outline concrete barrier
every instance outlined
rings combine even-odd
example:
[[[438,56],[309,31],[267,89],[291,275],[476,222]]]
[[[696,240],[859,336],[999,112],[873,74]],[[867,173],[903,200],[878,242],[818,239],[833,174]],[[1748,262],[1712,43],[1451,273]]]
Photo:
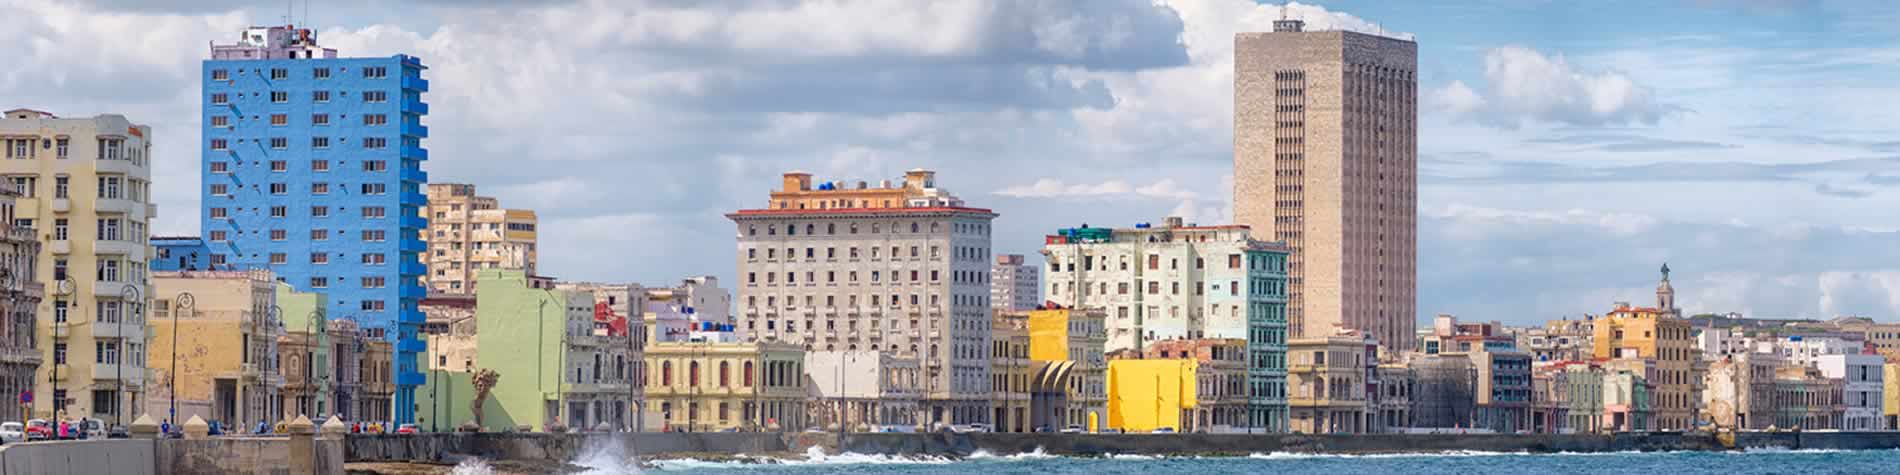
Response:
[[[0,447],[0,475],[67,475],[112,474],[153,475],[158,473],[155,463],[155,447],[152,440],[118,439],[114,440],[58,441],[8,444]]]
[[[828,452],[911,455],[966,456],[981,450],[1000,455],[1040,451],[1050,454],[1088,456],[1112,454],[1170,455],[1238,455],[1281,452],[1354,454],[1425,453],[1454,451],[1523,452],[1713,451],[1756,448],[1868,450],[1900,448],[1900,432],[1858,433],[1809,433],[1743,433],[1720,437],[1706,433],[1538,434],[1526,435],[1484,434],[1261,435],[1227,434],[1037,434],[1006,433],[970,434],[929,433],[913,434],[879,433],[849,434],[841,441],[836,433],[641,433],[637,434],[449,433],[410,435],[352,435],[346,440],[344,457],[350,461],[454,463],[469,456],[492,460],[574,460],[585,450],[619,450],[621,454],[647,458],[709,454],[750,454],[799,453],[816,446]]]

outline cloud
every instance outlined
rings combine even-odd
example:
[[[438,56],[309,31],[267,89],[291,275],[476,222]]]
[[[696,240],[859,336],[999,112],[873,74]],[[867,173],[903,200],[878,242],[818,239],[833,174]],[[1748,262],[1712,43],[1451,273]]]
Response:
[[[1707,182],[1824,182],[1839,181],[1838,177],[1851,177],[1873,185],[1885,184],[1896,178],[1881,174],[1900,166],[1900,157],[1826,160],[1810,162],[1773,164],[1734,162],[1660,162],[1605,166],[1588,166],[1558,162],[1495,159],[1488,157],[1471,158],[1440,155],[1421,159],[1421,181],[1434,184],[1518,184],[1667,182],[1684,183]]]
[[[1586,134],[1547,137],[1529,140],[1533,143],[1576,145],[1584,145],[1598,150],[1616,152],[1688,151],[1693,150],[1713,150],[1737,148],[1737,145],[1724,143],[1696,140],[1682,140],[1648,137],[1630,134]]]
[[[1656,124],[1662,117],[1683,109],[1657,101],[1650,89],[1636,83],[1625,74],[1613,71],[1584,71],[1572,66],[1563,55],[1547,55],[1524,46],[1508,46],[1488,50],[1483,59],[1484,92],[1480,93],[1461,81],[1455,81],[1427,94],[1427,103],[1442,112],[1495,126],[1514,127],[1530,122],[1579,125]]]
[[[1171,178],[1163,179],[1148,185],[1136,187],[1122,180],[1110,180],[1098,183],[1083,183],[1069,184],[1055,178],[1042,178],[1031,184],[1009,187],[992,192],[997,195],[1018,198],[1097,198],[1132,197],[1185,200],[1195,200],[1200,198],[1201,194],[1183,188]]]
[[[1632,235],[1646,231],[1657,225],[1659,220],[1653,216],[1631,213],[1618,213],[1579,209],[1557,211],[1543,210],[1518,210],[1484,207],[1465,204],[1450,204],[1444,206],[1420,208],[1420,216],[1459,222],[1472,226],[1502,226],[1545,225],[1551,224],[1592,226],[1615,235]]]

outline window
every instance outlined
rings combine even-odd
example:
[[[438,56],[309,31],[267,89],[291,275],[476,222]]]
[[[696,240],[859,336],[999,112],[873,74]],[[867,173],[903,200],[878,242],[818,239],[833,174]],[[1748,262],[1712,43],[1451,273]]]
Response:
[[[328,230],[322,229],[312,229],[311,232],[311,239],[315,241],[324,241],[328,239]]]
[[[228,210],[225,208],[219,207],[209,208],[209,214],[212,219],[224,219],[228,218]]]
[[[269,142],[271,148],[280,150],[288,148],[288,140],[284,137],[272,137]]]
[[[313,79],[324,80],[330,78],[331,72],[329,68],[314,68],[313,71]]]
[[[329,211],[327,207],[321,206],[313,206],[311,209],[311,216],[315,218],[323,218],[328,216]]]
[[[54,348],[54,364],[67,364],[67,343],[55,343]],[[63,389],[61,393],[56,395],[56,399],[64,399]],[[63,317],[60,321],[64,321]]]
[[[330,122],[328,114],[313,114],[311,118],[311,124],[314,126],[327,126]]]
[[[387,139],[382,137],[367,137],[363,139],[362,144],[364,149],[381,149],[386,148],[387,143]]]
[[[329,169],[329,162],[326,160],[313,160],[311,163],[313,172],[327,172]]]
[[[98,178],[98,198],[105,199],[123,199],[122,178],[117,176],[102,176]]]
[[[361,288],[385,288],[386,278],[378,276],[380,277],[361,277]]]
[[[228,150],[228,143],[226,139],[211,139],[209,146],[210,150],[217,151],[223,151]]]
[[[210,122],[212,127],[229,127],[229,116],[220,115],[218,116],[213,116]]]
[[[287,258],[285,253],[271,253],[269,256],[269,263],[275,265],[287,264]]]
[[[70,141],[66,138],[59,138],[55,140],[56,144],[56,154],[58,159],[64,159],[68,158]]]
[[[288,73],[287,69],[281,68],[272,68],[269,73],[270,80],[284,80],[288,78]]]
[[[57,241],[64,241],[69,239],[69,232],[68,219],[64,218],[55,218],[54,233],[53,239]]]
[[[386,184],[380,183],[365,183],[361,185],[361,194],[368,195],[377,195],[386,194]]]
[[[230,163],[226,162],[210,162],[210,169],[212,173],[229,173],[228,167]]]
[[[363,230],[361,233],[363,241],[370,242],[381,242],[386,240],[386,230]]]
[[[379,253],[364,253],[361,258],[361,263],[367,265],[382,265],[386,263],[386,255]]]
[[[387,116],[384,114],[367,114],[362,116],[363,118],[363,125],[368,126],[375,126],[386,125],[387,121]]]
[[[284,206],[272,206],[269,211],[272,218],[283,218],[287,217],[287,208]]]
[[[387,101],[387,91],[365,91],[362,95],[363,102],[370,103],[382,103]]]
[[[289,94],[284,91],[273,91],[270,95],[270,99],[272,103],[287,103]]]
[[[363,300],[360,305],[360,309],[364,311],[383,311],[385,308],[385,302],[381,300]]]
[[[287,195],[287,184],[283,183],[270,183],[270,193],[274,195]]]
[[[210,100],[213,105],[227,105],[229,102],[227,93],[215,93],[210,96]]]
[[[363,207],[361,210],[362,216],[366,218],[385,218],[385,207]]]
[[[287,240],[287,231],[280,229],[274,229],[270,231],[269,236],[272,241],[283,241]]]
[[[22,197],[34,197],[35,193],[37,177],[35,176],[20,175],[9,177],[15,189],[22,193]]]
[[[312,91],[313,102],[322,103],[327,103],[330,99],[330,91],[323,90]]]
[[[361,69],[364,78],[385,78],[387,73],[387,67],[365,67]]]
[[[103,259],[98,262],[97,269],[97,280],[118,281],[119,277],[120,261],[113,259]]]
[[[329,137],[311,137],[311,147],[314,149],[327,149],[329,146]]]
[[[380,160],[367,160],[362,163],[363,171],[370,172],[379,172],[386,171],[387,167],[386,161]]]
[[[215,81],[224,81],[229,80],[229,74],[227,70],[223,69],[216,69],[211,72],[211,79]]]
[[[273,172],[287,172],[287,162],[282,160],[274,160],[270,162],[270,170]]]
[[[328,194],[329,189],[329,185],[326,183],[319,182],[312,184],[312,194]]]

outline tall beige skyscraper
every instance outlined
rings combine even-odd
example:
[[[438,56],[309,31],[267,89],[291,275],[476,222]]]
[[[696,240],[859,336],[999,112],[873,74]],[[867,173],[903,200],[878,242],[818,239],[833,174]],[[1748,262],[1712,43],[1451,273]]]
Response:
[[[1416,318],[1416,42],[1345,31],[1305,31],[1299,20],[1280,20],[1271,32],[1235,35],[1234,195],[1236,222],[1250,226],[1259,238],[1286,242],[1294,251],[1288,266],[1290,334],[1323,338],[1339,328],[1363,330],[1393,350],[1411,348]]]

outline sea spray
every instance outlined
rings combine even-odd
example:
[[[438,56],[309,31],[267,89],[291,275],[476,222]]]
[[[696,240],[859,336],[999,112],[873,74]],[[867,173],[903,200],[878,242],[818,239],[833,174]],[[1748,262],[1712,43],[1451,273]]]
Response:
[[[466,459],[459,463],[450,471],[450,475],[493,475],[493,470],[487,463],[480,459],[471,457]]]
[[[631,475],[644,473],[638,468],[638,461],[614,437],[588,437],[582,449],[571,464],[587,469],[579,473],[586,475]]]

